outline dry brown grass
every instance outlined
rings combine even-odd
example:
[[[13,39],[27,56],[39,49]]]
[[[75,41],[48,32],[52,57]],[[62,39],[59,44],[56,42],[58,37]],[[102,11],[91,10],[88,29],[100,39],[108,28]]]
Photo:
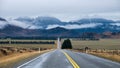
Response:
[[[88,51],[87,49],[87,53],[90,54],[100,57],[114,61],[119,62],[120,64],[120,50],[111,50],[105,49],[107,50],[103,49],[97,49],[93,50],[89,49]],[[73,51],[86,53],[86,51],[83,49],[74,49]]]
[[[10,46],[13,47],[26,48],[53,48],[51,49],[56,48],[56,45],[58,44],[0,44],[0,47],[5,47],[3,46],[8,47]]]
[[[104,58],[114,61],[120,62],[120,55],[112,54],[104,53],[100,53],[90,52],[90,54]]]
[[[50,49],[56,48],[57,42],[56,40],[15,40],[13,39],[9,41],[21,41],[22,43],[22,41],[25,42],[32,42],[30,41],[35,42],[33,41],[38,42],[55,42],[55,44],[0,44],[0,47],[5,47],[3,46],[7,47],[11,47],[9,46],[14,47],[27,48],[52,48]],[[0,39],[0,41],[8,41],[7,39]]]
[[[9,62],[13,60],[15,60],[19,58],[24,58],[37,53],[39,52],[27,52],[25,53],[20,54],[22,53],[18,53],[6,56],[0,58],[1,61],[0,62],[1,63],[5,62]]]
[[[87,41],[83,40],[71,40],[71,41],[73,48],[78,49],[79,49],[83,48],[88,47],[92,49],[120,49],[120,39],[100,39],[99,41],[95,41],[91,40]]]
[[[29,60],[36,57],[37,56],[45,52],[50,51],[49,49],[57,48],[56,47],[57,44],[56,44],[56,40],[11,40],[14,41],[39,41],[37,42],[41,41],[45,42],[43,41],[50,41],[48,42],[53,41],[55,42],[55,44],[0,44],[0,68],[13,68],[13,66],[20,62],[28,61]],[[38,52],[38,51],[40,47],[41,53]],[[6,40],[0,40],[1,41],[8,41]]]
[[[40,53],[37,51],[31,52],[17,53],[5,56],[0,58],[0,68],[11,68],[17,63],[24,60],[28,59],[28,58],[37,56],[45,52],[51,51],[49,50],[43,50],[45,51],[41,51]]]

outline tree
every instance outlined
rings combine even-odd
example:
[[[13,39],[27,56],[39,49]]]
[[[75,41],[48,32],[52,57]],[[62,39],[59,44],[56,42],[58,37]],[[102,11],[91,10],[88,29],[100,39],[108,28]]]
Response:
[[[70,40],[68,38],[66,41],[65,39],[62,45],[62,49],[72,49],[72,45]]]

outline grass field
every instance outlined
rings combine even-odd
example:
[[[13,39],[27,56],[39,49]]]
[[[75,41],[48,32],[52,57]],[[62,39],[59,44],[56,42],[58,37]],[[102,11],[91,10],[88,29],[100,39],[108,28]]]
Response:
[[[0,61],[1,59],[0,64],[0,68],[13,68],[14,65],[17,65],[18,62],[18,65],[20,61],[21,62],[27,61],[41,54],[43,53],[41,52],[47,51],[47,52],[51,49],[52,49],[56,48],[56,44],[56,40],[16,40],[4,39],[5,40],[0,40],[0,42],[3,41],[4,42],[9,41],[9,42],[13,41],[17,42],[15,41],[20,42],[53,42],[54,41],[55,43],[55,44],[48,44],[50,43],[46,44],[48,43],[33,44],[28,44],[30,43],[26,44],[21,44],[23,43],[19,44],[13,44],[9,43],[5,44],[0,44]],[[39,54],[39,47],[41,51],[40,52]]]
[[[56,48],[56,45],[54,44],[55,45],[51,44],[0,44],[1,47],[14,47],[27,48],[47,48],[51,49],[52,48]]]
[[[27,48],[56,48],[56,44],[57,46],[56,41],[57,40],[11,40],[14,41],[25,41],[23,42],[27,41],[25,42],[33,41],[31,42],[37,41],[35,42],[44,41],[42,42],[46,41],[51,42],[49,41],[54,41],[56,43],[54,44],[0,44],[0,47],[14,47]],[[0,40],[1,41],[12,41],[10,40]]]
[[[85,47],[89,47],[91,49],[87,51],[87,53],[100,57],[114,61],[119,62],[120,64],[120,39],[102,39],[95,41],[87,40],[87,41],[71,39],[72,44],[73,48],[74,49],[78,49],[78,51],[83,52],[85,52],[84,48],[85,50]]]
[[[52,50],[44,50],[39,53],[38,51],[32,52],[18,53],[13,54],[2,57],[0,57],[0,61],[1,59],[0,64],[0,68],[16,68],[14,66],[21,64],[21,62],[26,63],[24,62],[29,61],[34,58],[40,55],[40,54],[44,54],[43,53],[51,51]]]
[[[92,49],[120,49],[120,39],[101,39],[97,41],[93,41],[87,40],[89,41],[77,40],[71,39],[71,41],[73,48],[78,49],[79,47],[79,49],[83,48],[88,47]]]
[[[101,39],[97,41],[87,40],[88,41],[83,40],[79,40],[71,39],[71,42],[73,46],[73,48],[77,49],[77,48],[79,49],[83,48],[88,47],[92,49],[120,49],[120,39]],[[42,41],[55,41],[55,44],[0,44],[0,46],[10,46],[15,47],[30,48],[56,48],[57,44],[57,41],[55,40],[11,40],[14,41],[39,41],[37,42]],[[0,40],[1,41],[8,41],[6,40]],[[62,41],[63,43],[63,40]]]

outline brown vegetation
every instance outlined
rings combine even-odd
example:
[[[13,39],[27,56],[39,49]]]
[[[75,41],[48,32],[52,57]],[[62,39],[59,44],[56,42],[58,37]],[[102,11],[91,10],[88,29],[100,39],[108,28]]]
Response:
[[[115,50],[101,49],[97,49],[93,50],[89,48],[87,51],[88,54],[90,54],[100,57],[108,59],[113,61],[120,62],[120,50]],[[84,52],[85,53],[86,52],[85,49],[78,49],[75,51]]]
[[[35,56],[40,55],[40,54],[45,52],[48,51],[50,50],[44,48],[40,50],[42,51],[40,52],[39,53],[38,48],[32,48],[34,49],[30,48],[32,49],[28,48],[22,48],[8,47],[0,47],[0,68],[11,68],[16,64],[23,61],[24,60],[26,60],[32,57],[34,58]]]
[[[74,49],[81,49],[87,47],[88,47],[92,49],[108,49],[109,50],[120,49],[120,39],[101,39],[97,41],[89,40],[76,40],[72,39],[71,43],[72,43]]]
[[[0,57],[9,55],[17,53],[20,53],[31,52],[35,51],[35,49],[25,48],[21,48],[9,47],[0,47]]]
[[[89,55],[90,54],[104,58],[114,61],[120,62],[120,50],[107,50],[103,49],[105,50],[98,50],[100,49],[96,50],[98,49],[89,51]]]

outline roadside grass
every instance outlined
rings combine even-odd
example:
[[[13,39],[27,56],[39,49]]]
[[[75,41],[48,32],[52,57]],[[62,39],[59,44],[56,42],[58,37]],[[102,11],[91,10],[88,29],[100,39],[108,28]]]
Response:
[[[92,53],[88,53],[102,58],[103,58],[107,59],[118,62],[120,63],[120,55],[116,55],[105,53],[96,53],[90,52]]]
[[[41,51],[40,53],[37,51],[31,52],[27,52],[20,54],[22,53],[18,53],[6,56],[0,58],[0,68],[14,68],[15,65],[19,65],[20,62],[24,62],[36,57],[36,56],[40,56],[39,55],[49,51],[51,50],[43,50],[45,51]]]
[[[0,44],[0,68],[14,68],[14,66],[19,65],[36,57],[43,53],[50,51],[51,49],[55,49],[57,47],[56,40],[11,40],[14,41],[37,41],[35,42],[44,41],[42,42],[46,41],[45,42],[47,41],[51,42],[49,41],[53,41],[56,43],[54,44]],[[10,40],[0,40],[1,41],[12,41]],[[40,47],[41,52],[39,53],[38,51]]]
[[[84,52],[85,54],[85,47],[88,47],[89,48],[88,53],[89,54],[90,54],[100,57],[114,61],[119,62],[120,64],[120,39],[103,39],[92,41],[94,40],[77,40],[71,39],[72,47],[73,45],[73,50],[79,52]]]
[[[120,63],[120,50],[103,50],[105,51],[98,49],[100,50],[95,49],[97,50],[89,50],[88,49],[87,54],[89,54],[99,57],[107,59],[113,61]],[[80,52],[85,53],[87,52],[83,49],[71,49],[71,51]]]

